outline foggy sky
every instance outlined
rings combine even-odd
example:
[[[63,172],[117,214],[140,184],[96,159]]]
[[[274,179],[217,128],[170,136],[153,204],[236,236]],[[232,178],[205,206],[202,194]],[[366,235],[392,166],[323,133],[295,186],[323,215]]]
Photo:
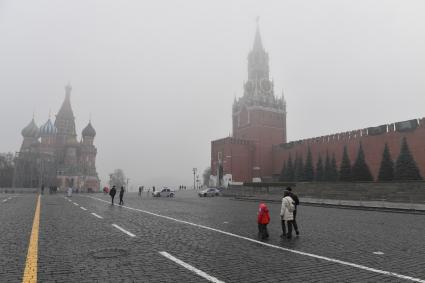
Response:
[[[288,140],[294,140],[367,127],[425,116],[425,1],[356,0],[230,1],[52,1],[0,1],[0,59],[1,135],[0,152],[19,150],[22,140],[20,130],[30,122],[34,111],[38,126],[48,120],[49,108],[56,115],[64,98],[64,86],[70,81],[74,90],[71,98],[79,135],[91,116],[97,135],[95,143],[98,148],[97,168],[103,182],[114,168],[122,168],[133,185],[191,185],[193,166],[202,171],[210,164],[210,141],[231,134],[231,108],[234,97],[243,95],[243,83],[247,78],[247,55],[253,44],[256,17],[260,16],[260,28],[264,45],[270,57],[270,72],[275,84],[275,93],[280,96],[283,89],[287,102]]]

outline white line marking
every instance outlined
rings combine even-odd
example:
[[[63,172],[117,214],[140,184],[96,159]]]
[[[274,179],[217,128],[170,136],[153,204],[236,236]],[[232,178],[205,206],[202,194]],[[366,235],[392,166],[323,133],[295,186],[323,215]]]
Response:
[[[100,219],[103,219],[103,217],[95,213],[91,213],[92,215]]]
[[[136,237],[136,235],[124,229],[116,224],[112,224],[112,226],[118,229],[131,237]]]
[[[87,210],[87,209],[81,206],[80,208],[85,211]]]
[[[79,204],[74,202],[73,203],[74,205],[79,206]]]
[[[384,253],[380,251],[376,251],[378,252],[373,252],[373,254],[378,255],[383,255]]]
[[[211,282],[218,283],[224,283],[224,281],[222,281],[212,276],[211,276],[204,272],[184,262],[168,253],[164,251],[163,252],[159,252],[161,255],[169,259],[198,275]]]
[[[3,202],[5,202],[9,199],[4,199]]]
[[[293,253],[310,257],[327,261],[368,271],[398,278],[412,281],[416,282],[425,283],[424,279],[417,278],[379,269],[369,267],[362,265],[349,262],[309,253],[287,248],[282,247],[270,244],[249,238],[228,232],[217,229],[210,227],[174,218],[139,209],[134,208],[122,205],[122,207],[132,210],[142,212],[151,215],[159,217],[177,222],[182,223],[212,231],[220,233],[226,235],[238,238],[258,244],[277,249]],[[109,202],[95,197],[90,197],[90,198],[110,204]]]

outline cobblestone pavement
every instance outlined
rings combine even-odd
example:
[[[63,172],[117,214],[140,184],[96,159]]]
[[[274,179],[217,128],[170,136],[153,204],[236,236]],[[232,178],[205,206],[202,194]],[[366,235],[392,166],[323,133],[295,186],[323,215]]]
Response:
[[[36,194],[26,195],[1,194],[0,197],[0,282],[19,282],[22,278],[24,270],[25,262],[34,214],[36,202]]]
[[[175,198],[154,198],[144,195],[140,198],[137,194],[125,195],[125,207],[109,205],[109,196],[97,194],[87,195],[74,195],[70,200],[62,195],[42,196],[39,244],[38,282],[209,282],[193,272],[158,253],[165,252],[194,267],[219,280],[227,282],[410,282],[396,276],[380,274],[380,270],[392,272],[425,280],[425,216],[305,206],[300,206],[298,216],[301,235],[290,240],[280,240],[279,204],[269,204],[272,220],[269,226],[270,239],[265,242],[268,246],[248,239],[257,240],[256,213],[258,204],[221,197],[211,198],[199,198],[194,191],[179,192]],[[20,251],[14,255],[17,264],[0,272],[0,281],[19,281],[23,266],[35,204],[35,195],[16,198],[16,206],[7,208],[0,201],[1,221],[11,226],[1,226],[0,235],[11,235],[7,243],[16,241],[16,232],[22,235]],[[369,269],[348,266],[346,262],[368,267]],[[8,246],[2,239],[2,251]],[[12,219],[3,213],[8,209]],[[291,252],[292,250],[304,252],[305,254]],[[0,264],[5,260],[2,252]],[[204,225],[208,227],[197,226],[192,224]]]

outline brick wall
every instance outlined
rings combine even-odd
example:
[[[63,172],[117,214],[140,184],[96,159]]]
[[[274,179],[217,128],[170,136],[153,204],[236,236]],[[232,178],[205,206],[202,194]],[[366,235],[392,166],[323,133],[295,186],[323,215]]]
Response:
[[[353,164],[356,158],[360,142],[362,143],[366,161],[375,179],[377,178],[385,143],[388,144],[392,159],[395,161],[399,155],[402,138],[406,137],[411,152],[420,170],[423,177],[425,178],[425,118],[416,120],[417,128],[408,130],[402,127],[403,124],[395,123],[378,127],[364,129],[301,140],[279,145],[273,146],[273,174],[279,175],[284,162],[291,155],[293,159],[296,154],[301,155],[305,160],[309,146],[312,153],[314,167],[320,154],[325,161],[326,152],[329,152],[330,158],[334,153],[339,168],[344,147],[346,144],[351,163]],[[410,121],[400,122],[405,123]]]

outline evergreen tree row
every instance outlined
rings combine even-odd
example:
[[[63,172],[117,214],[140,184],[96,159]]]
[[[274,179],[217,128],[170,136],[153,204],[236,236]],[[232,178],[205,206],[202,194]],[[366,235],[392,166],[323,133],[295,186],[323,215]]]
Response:
[[[341,163],[339,168],[337,168],[335,155],[330,156],[328,151],[324,159],[319,155],[316,165],[313,164],[311,151],[309,147],[305,161],[301,155],[296,154],[295,159],[290,155],[288,159],[284,162],[280,177],[280,181],[287,182],[299,182],[326,181],[328,182],[341,181],[345,182],[350,181],[373,181],[373,177],[366,162],[362,144],[360,144],[356,159],[353,165],[351,164],[346,145],[344,148]],[[390,155],[389,149],[387,143],[385,145],[378,177],[378,181],[409,180],[422,180],[419,170],[409,150],[406,138],[403,137],[400,154],[395,164]]]

